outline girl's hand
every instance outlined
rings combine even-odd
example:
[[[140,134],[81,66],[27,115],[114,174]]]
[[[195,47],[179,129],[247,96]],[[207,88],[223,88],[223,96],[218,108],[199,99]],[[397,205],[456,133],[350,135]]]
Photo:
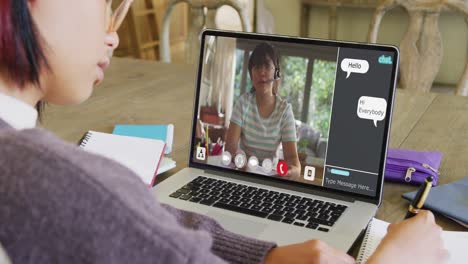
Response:
[[[448,259],[448,253],[444,246],[441,235],[443,230],[435,223],[434,216],[430,211],[422,210],[415,216],[399,223],[389,225],[387,234],[381,242],[374,253],[367,262],[369,264],[383,263],[387,264],[400,263],[422,263],[427,264],[446,263]]]

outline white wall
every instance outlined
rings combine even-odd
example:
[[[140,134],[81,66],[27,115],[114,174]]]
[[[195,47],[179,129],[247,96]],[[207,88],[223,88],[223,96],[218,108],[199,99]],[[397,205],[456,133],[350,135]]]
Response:
[[[463,16],[455,13],[443,13],[440,18],[439,23],[439,28],[442,34],[444,49],[444,56],[439,73],[435,81],[438,83],[449,84],[456,84],[462,73],[465,63],[465,58],[467,54],[468,36],[467,26],[464,21]],[[368,31],[373,12],[373,10],[367,9],[357,9],[343,8],[338,10],[338,26],[337,35],[338,39],[354,41],[366,41]],[[299,35],[300,11],[300,0],[265,0],[266,4],[272,13],[275,19],[275,23],[276,33],[287,35]],[[392,44],[398,46],[406,30],[408,23],[408,17],[406,12],[402,9],[396,9],[387,13],[382,22],[379,33],[378,43]],[[328,38],[328,10],[325,8],[311,7],[309,26],[309,36],[319,38]]]

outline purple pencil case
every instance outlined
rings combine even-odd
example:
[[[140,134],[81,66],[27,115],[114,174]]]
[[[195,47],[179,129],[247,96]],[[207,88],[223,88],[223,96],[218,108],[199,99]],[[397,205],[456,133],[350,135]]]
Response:
[[[388,148],[384,179],[388,181],[400,182],[412,184],[421,184],[429,175],[433,176],[433,186],[437,186],[438,180],[440,163],[443,153],[430,151],[419,151],[404,149],[396,149]]]

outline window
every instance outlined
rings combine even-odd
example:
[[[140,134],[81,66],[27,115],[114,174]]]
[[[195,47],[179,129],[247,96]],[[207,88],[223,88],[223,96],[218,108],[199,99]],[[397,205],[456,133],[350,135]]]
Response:
[[[295,118],[299,120],[302,114],[303,110],[303,102],[305,90],[305,86],[307,70],[308,60],[307,58],[292,56],[282,56],[281,61],[282,77],[280,86],[278,92],[280,96],[288,101],[292,106],[293,111]]]
[[[307,117],[307,123],[315,129],[321,132],[323,138],[328,138],[331,106],[334,87],[336,70],[336,62],[316,59],[314,62],[311,94],[309,108],[313,114]]]

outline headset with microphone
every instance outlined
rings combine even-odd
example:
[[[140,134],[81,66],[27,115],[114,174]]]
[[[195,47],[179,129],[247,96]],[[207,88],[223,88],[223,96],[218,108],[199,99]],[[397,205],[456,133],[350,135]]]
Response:
[[[280,72],[279,68],[274,67],[276,68],[275,69],[274,80],[278,80],[281,79]]]
[[[278,80],[281,79],[280,71],[279,68],[275,67],[275,71],[273,79],[268,79],[268,80],[261,82],[264,83],[270,83]]]

